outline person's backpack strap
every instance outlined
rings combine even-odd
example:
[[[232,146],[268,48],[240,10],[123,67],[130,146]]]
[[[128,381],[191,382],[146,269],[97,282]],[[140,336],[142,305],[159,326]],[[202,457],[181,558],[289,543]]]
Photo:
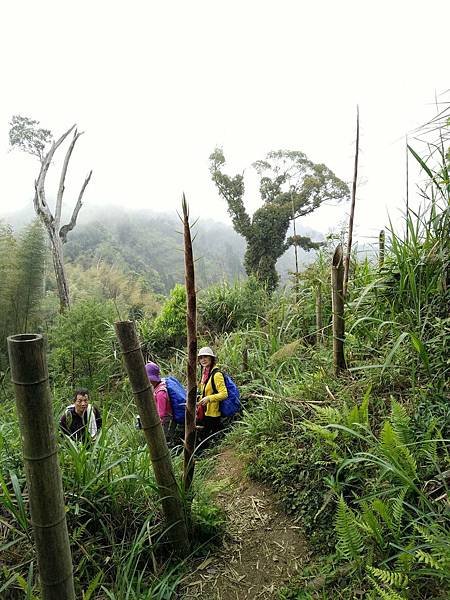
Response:
[[[219,372],[219,368],[215,367],[210,372],[208,380],[211,380],[211,383],[214,395],[215,394],[219,393],[215,384],[214,376],[216,372]],[[205,384],[205,388],[207,383],[207,381]]]
[[[70,430],[73,420],[73,414],[71,408],[75,407],[74,406],[73,404],[66,407],[64,415],[65,415],[65,423],[68,430]]]

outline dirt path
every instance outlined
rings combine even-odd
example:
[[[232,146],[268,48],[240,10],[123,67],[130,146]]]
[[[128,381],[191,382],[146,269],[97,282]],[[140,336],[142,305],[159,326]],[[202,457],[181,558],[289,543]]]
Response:
[[[183,587],[183,600],[193,599],[216,600],[273,599],[277,598],[277,592],[298,570],[307,559],[306,545],[297,526],[277,508],[273,493],[266,487],[251,481],[245,477],[242,465],[232,449],[226,449],[218,458],[218,464],[213,480],[226,483],[217,495],[217,501],[227,514],[227,531],[223,547],[205,559],[199,560],[193,573],[185,581]]]

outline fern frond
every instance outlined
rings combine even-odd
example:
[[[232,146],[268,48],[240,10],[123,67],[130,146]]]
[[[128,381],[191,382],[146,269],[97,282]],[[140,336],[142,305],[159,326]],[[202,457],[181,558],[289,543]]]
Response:
[[[412,441],[413,433],[410,426],[410,417],[407,412],[405,406],[399,403],[395,398],[391,397],[391,410],[390,421],[395,432],[403,444],[407,444]]]
[[[367,568],[370,573],[376,577],[379,581],[388,586],[392,586],[398,588],[403,588],[407,586],[409,580],[407,575],[401,572],[384,569],[380,569],[372,566],[368,566]]]
[[[381,546],[385,546],[382,529],[377,517],[371,507],[364,500],[361,504],[362,508],[361,517],[362,524],[369,535],[376,540],[376,542]]]
[[[434,546],[438,544],[438,540],[436,538],[430,531],[430,530],[423,526],[419,524],[415,523],[414,528],[430,546]]]
[[[361,535],[359,525],[354,513],[347,505],[341,495],[338,504],[335,523],[335,527],[338,539],[337,548],[344,557],[348,560],[355,560],[360,557],[364,549],[364,541]]]
[[[369,403],[371,391],[371,386],[369,386],[365,393],[360,407],[359,408],[359,422],[364,425],[368,427],[369,425]]]
[[[345,420],[346,424],[349,428],[353,428],[355,424],[359,424],[360,420],[359,410],[357,405],[356,405],[352,407],[352,408],[346,416]]]
[[[421,563],[423,563],[430,567],[431,567],[437,571],[443,571],[443,565],[434,557],[428,552],[424,551],[420,549],[415,551],[415,555],[417,560]]]
[[[400,532],[402,519],[404,512],[404,499],[408,488],[403,488],[400,492],[397,498],[394,499],[392,503],[392,529],[394,533],[398,536]]]
[[[343,419],[342,412],[338,409],[334,407],[330,406],[323,406],[313,405],[313,408],[316,413],[317,421],[321,424],[326,424],[324,425],[333,424],[338,424],[342,423]]]
[[[408,448],[405,445],[389,421],[385,421],[381,433],[381,439],[379,447],[384,457],[396,467],[400,472],[403,471],[407,478],[413,480],[417,478],[417,464],[415,459]]]
[[[388,504],[381,500],[382,499],[375,498],[372,503],[372,508],[380,515],[384,522],[387,526],[389,530],[392,530],[392,513],[391,509]]]
[[[308,420],[304,420],[303,423],[304,427],[309,430],[321,437],[333,443],[336,438],[338,434],[336,431],[332,431],[318,424]]]
[[[397,559],[396,564],[397,569],[401,570],[404,572],[410,572],[412,568],[416,561],[413,552],[404,551],[399,554]],[[413,549],[411,543],[405,550],[409,550]]]
[[[378,593],[380,598],[383,600],[405,600],[405,597],[399,594],[390,588],[386,589],[381,588],[381,587],[373,578],[369,576],[368,578]]]

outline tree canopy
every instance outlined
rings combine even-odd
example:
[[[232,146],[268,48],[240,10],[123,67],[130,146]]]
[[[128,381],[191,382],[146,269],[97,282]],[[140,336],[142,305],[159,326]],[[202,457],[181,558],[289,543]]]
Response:
[[[245,258],[246,271],[267,284],[270,289],[274,289],[279,281],[275,267],[276,261],[293,243],[307,250],[320,246],[307,237],[293,236],[286,238],[291,220],[311,213],[325,201],[346,199],[349,195],[348,185],[342,181],[325,165],[312,163],[303,152],[282,150],[269,152],[265,159],[256,161],[253,165],[260,178],[259,193],[264,204],[250,217],[245,208],[243,200],[245,188],[243,174],[231,176],[224,173],[225,159],[222,148],[216,148],[210,157],[210,170],[212,178],[221,196],[226,200],[235,231],[247,240],[247,248]]]

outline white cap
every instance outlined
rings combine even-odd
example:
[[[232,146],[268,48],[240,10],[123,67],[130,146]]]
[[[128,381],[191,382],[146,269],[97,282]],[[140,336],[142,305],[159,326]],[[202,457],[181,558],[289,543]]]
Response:
[[[198,357],[203,356],[210,356],[215,358],[216,356],[212,350],[211,348],[206,346],[207,347],[202,347],[198,352]]]

